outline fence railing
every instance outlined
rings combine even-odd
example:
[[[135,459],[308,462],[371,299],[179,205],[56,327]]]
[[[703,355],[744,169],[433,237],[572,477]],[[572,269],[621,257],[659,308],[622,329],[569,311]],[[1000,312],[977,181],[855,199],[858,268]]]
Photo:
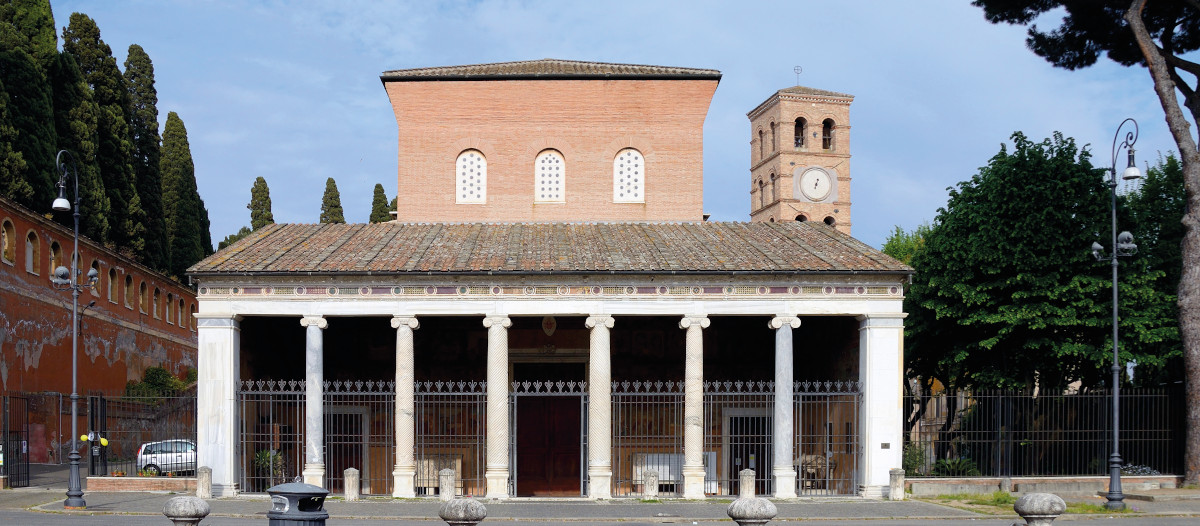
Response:
[[[1111,394],[1107,391],[1093,391],[1071,394],[1034,394],[1030,392],[988,390],[971,393],[941,394],[929,397],[905,396],[906,432],[903,465],[907,476],[1074,476],[1106,474],[1111,445]],[[1180,458],[1172,438],[1178,431],[1176,405],[1168,391],[1152,389],[1123,389],[1120,402],[1120,449],[1128,474],[1165,474],[1179,472]]]
[[[82,462],[91,476],[159,476],[194,475],[196,468],[196,419],[197,401],[195,388],[177,392],[132,391],[86,396],[88,424],[86,432],[94,432],[108,441],[107,447],[91,442],[81,445]]]

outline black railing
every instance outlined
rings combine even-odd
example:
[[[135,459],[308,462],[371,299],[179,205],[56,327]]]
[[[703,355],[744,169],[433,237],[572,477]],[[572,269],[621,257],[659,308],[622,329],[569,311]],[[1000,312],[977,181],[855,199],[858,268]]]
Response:
[[[196,428],[197,400],[195,387],[180,392],[154,392],[134,390],[106,395],[91,395],[87,397],[88,431],[93,438],[80,447],[89,476],[194,476],[196,468]],[[107,447],[99,443],[100,437],[107,440]]]

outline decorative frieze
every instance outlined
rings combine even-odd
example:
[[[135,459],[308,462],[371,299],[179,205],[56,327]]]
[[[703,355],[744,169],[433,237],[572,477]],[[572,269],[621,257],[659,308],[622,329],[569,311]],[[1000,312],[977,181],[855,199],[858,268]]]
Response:
[[[372,297],[410,297],[435,298],[489,297],[589,297],[652,298],[664,296],[677,297],[775,298],[782,297],[901,297],[904,289],[898,285],[855,285],[837,284],[815,285],[684,285],[532,285],[523,286],[442,284],[444,285],[401,286],[358,285],[354,286],[256,286],[200,287],[199,295],[206,298],[225,297],[269,296],[276,297],[314,296],[355,298]]]

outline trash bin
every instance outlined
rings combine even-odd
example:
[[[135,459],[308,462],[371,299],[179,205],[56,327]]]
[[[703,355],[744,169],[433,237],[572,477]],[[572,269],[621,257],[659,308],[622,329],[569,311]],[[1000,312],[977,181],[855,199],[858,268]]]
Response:
[[[266,490],[271,497],[272,507],[268,512],[269,526],[325,526],[328,514],[322,506],[329,491],[317,486],[298,482],[291,482],[277,485]]]

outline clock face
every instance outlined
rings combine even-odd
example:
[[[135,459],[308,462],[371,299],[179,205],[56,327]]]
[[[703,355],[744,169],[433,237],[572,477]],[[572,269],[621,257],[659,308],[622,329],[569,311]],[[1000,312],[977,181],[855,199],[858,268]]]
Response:
[[[801,175],[800,182],[800,189],[804,196],[813,201],[821,201],[826,199],[830,194],[833,187],[832,177],[825,170],[818,168],[810,168]]]

